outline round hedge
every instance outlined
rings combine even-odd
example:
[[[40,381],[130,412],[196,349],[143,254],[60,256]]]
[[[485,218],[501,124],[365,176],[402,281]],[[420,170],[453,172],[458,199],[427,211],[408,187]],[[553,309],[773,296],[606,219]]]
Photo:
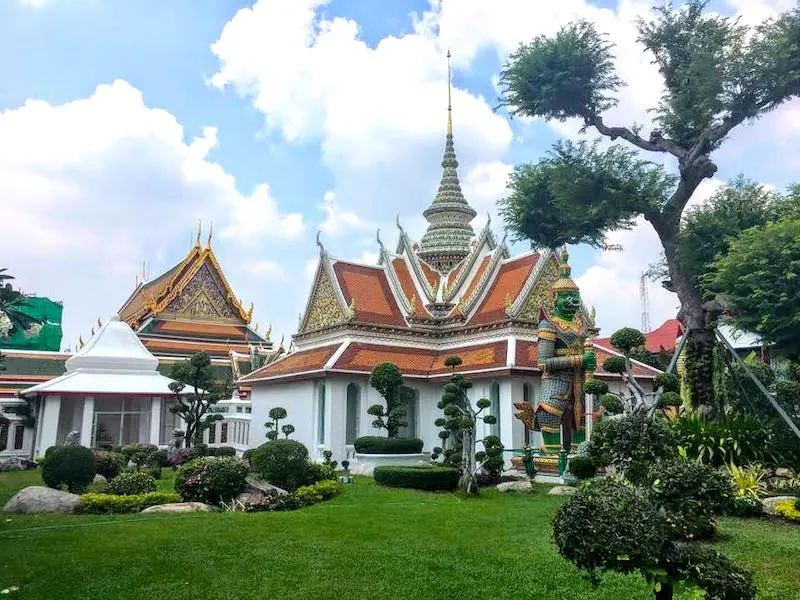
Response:
[[[658,402],[658,408],[664,409],[672,407],[678,407],[682,405],[682,400],[680,394],[676,392],[672,391],[664,391],[660,396]]]
[[[569,459],[569,472],[579,480],[589,479],[595,476],[597,469],[594,461],[591,457],[585,456],[577,456]]]
[[[242,491],[248,471],[247,463],[243,459],[232,457],[202,457],[191,461],[177,468],[175,483],[175,490],[187,501],[197,501],[212,504],[218,504],[222,501],[229,501]]]
[[[587,378],[584,385],[584,393],[600,396],[606,393],[608,393],[609,389],[607,383],[593,378]]]
[[[377,484],[386,486],[408,488],[429,491],[452,491],[456,489],[459,478],[459,469],[447,467],[423,467],[401,466],[379,466],[374,469],[374,479]]]
[[[626,362],[624,357],[612,356],[604,361],[602,367],[605,372],[619,374],[626,372]]]
[[[599,400],[600,404],[608,413],[613,415],[620,414],[624,411],[624,406],[622,400],[618,395],[611,393],[606,393],[601,396]]]
[[[42,471],[42,478],[46,486],[57,489],[64,484],[71,493],[82,493],[92,482],[96,473],[96,465],[92,451],[82,446],[76,445],[50,447],[46,454]]]
[[[626,353],[628,353],[635,348],[645,345],[645,337],[642,332],[636,329],[628,327],[623,327],[612,334],[610,341],[612,346]]]
[[[156,491],[157,487],[156,479],[150,474],[143,472],[133,471],[135,472],[125,472],[120,474],[109,482],[108,493],[119,495],[133,495],[144,494]]]
[[[306,447],[300,442],[289,439],[278,439],[269,441],[255,449],[249,457],[252,466],[252,470],[269,483],[288,491],[292,491],[305,484],[308,459],[309,455]]]
[[[653,381],[653,385],[654,389],[663,388],[663,392],[680,392],[680,379],[677,375],[670,373],[664,373],[657,374]]]
[[[123,455],[119,453],[101,450],[96,450],[93,454],[95,459],[96,473],[103,476],[109,481],[121,473],[126,465],[126,461]]]
[[[375,436],[364,436],[355,440],[354,445],[356,453],[369,454],[421,454],[424,443],[420,438],[391,438]]]

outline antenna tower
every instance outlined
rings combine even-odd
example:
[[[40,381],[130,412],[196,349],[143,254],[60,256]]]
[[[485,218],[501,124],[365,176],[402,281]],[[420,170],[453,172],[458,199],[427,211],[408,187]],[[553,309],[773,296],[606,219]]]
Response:
[[[640,278],[640,289],[641,311],[641,325],[643,333],[648,333],[650,330],[649,305],[649,299],[647,279],[647,273],[643,271]]]

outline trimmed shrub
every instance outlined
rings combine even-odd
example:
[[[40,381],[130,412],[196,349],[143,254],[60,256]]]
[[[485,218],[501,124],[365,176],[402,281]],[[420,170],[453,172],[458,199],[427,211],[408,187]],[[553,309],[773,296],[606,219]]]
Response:
[[[230,446],[221,446],[219,447],[208,447],[206,451],[206,456],[227,457],[231,457],[236,456],[236,449]]]
[[[600,396],[606,393],[608,393],[609,389],[607,383],[603,381],[597,379],[591,378],[587,378],[584,385],[584,393]]]
[[[653,381],[653,388],[656,390],[663,387],[663,392],[680,392],[680,379],[676,374],[662,372],[664,373],[657,374]]]
[[[452,491],[456,489],[459,477],[459,470],[451,467],[433,467],[387,466],[379,466],[374,469],[374,479],[377,484],[386,486],[408,488],[429,491]]]
[[[595,476],[597,469],[593,459],[587,456],[577,456],[570,459],[569,464],[569,472],[580,480],[588,479]]]
[[[184,464],[190,460],[190,453],[188,449],[184,448],[177,449],[168,455],[168,466],[175,468],[179,466]]]
[[[91,450],[82,446],[72,445],[52,447],[47,450],[42,470],[42,478],[46,486],[57,489],[64,484],[71,493],[79,493],[84,491],[92,482],[96,473],[95,459]]]
[[[158,451],[158,447],[156,445],[143,443],[144,444],[131,444],[121,447],[120,452],[125,459],[126,466],[131,461],[140,466],[147,464],[150,455]]]
[[[635,348],[643,346],[646,341],[644,334],[640,331],[636,329],[628,327],[623,327],[613,333],[610,339],[611,345],[625,353],[630,353]]]
[[[728,474],[715,469],[683,458],[677,458],[653,464],[648,476],[648,482],[650,486],[650,497],[654,504],[665,511],[671,539],[702,539],[710,537],[715,531],[714,515],[721,514],[729,510],[734,497],[734,487]]]
[[[336,480],[336,475],[335,470],[331,465],[307,462],[305,468],[304,485],[309,486],[325,480]]]
[[[148,455],[146,463],[148,467],[155,468],[160,468],[169,466],[168,452],[165,450],[158,450]]]
[[[800,521],[800,510],[797,508],[795,500],[786,500],[781,502],[776,503],[774,511],[777,515],[791,521]]]
[[[176,491],[181,494],[184,500],[204,502],[210,504],[218,504],[222,501],[228,501],[242,491],[248,471],[247,465],[243,460],[233,457],[203,457],[188,462],[177,469],[175,484]]]
[[[340,487],[336,481],[329,480],[318,481],[313,487],[322,495],[323,501],[334,497],[340,493]]]
[[[103,476],[109,481],[121,473],[126,465],[126,462],[122,454],[103,450],[95,450],[93,454],[95,461],[96,473]]]
[[[244,450],[242,457],[245,460],[249,461],[255,449],[251,448]]]
[[[622,400],[618,395],[611,393],[604,393],[599,399],[600,405],[611,415],[621,414],[624,410],[624,406]]]
[[[194,460],[194,459],[203,457],[208,455],[209,447],[205,443],[199,442],[193,445],[189,450],[189,460]]]
[[[672,391],[665,391],[659,396],[657,407],[661,409],[666,409],[672,407],[680,407],[682,403],[681,397],[679,393]]]
[[[255,449],[250,457],[252,468],[261,478],[276,486],[289,491],[293,491],[305,484],[308,471],[308,450],[303,444],[297,441],[288,439],[279,439],[269,441]]]
[[[424,443],[421,439],[415,438],[390,438],[375,436],[364,436],[355,440],[354,447],[356,452],[366,454],[421,454]]]
[[[730,507],[730,514],[741,517],[759,516],[763,514],[763,505],[759,499],[750,495],[742,495],[734,497]]]
[[[156,479],[151,475],[144,472],[135,471],[133,472],[123,472],[110,481],[107,489],[108,493],[118,495],[135,495],[144,494],[156,491],[157,487]]]
[[[313,486],[302,486],[295,491],[294,495],[301,506],[308,506],[322,501],[323,499],[322,494]]]
[[[150,492],[150,493],[131,495],[121,495],[94,493],[87,493],[80,496],[79,511],[83,513],[96,514],[110,514],[135,513],[154,505],[176,503],[181,501],[181,497],[176,492]]]
[[[618,374],[626,372],[626,362],[624,357],[612,356],[604,361],[602,367],[603,371],[610,373],[614,373]]]

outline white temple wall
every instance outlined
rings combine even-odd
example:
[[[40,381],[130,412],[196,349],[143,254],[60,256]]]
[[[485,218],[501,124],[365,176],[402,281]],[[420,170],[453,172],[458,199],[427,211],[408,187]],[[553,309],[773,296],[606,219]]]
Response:
[[[290,438],[301,442],[308,447],[311,452],[315,445],[315,435],[314,392],[317,382],[308,380],[265,385],[257,383],[253,385],[250,398],[252,403],[251,424],[249,435],[249,447],[254,448],[266,442],[266,429],[263,425],[270,420],[268,414],[271,409],[277,407],[283,407],[287,412],[287,419],[281,424],[292,424],[295,428],[295,432]]]

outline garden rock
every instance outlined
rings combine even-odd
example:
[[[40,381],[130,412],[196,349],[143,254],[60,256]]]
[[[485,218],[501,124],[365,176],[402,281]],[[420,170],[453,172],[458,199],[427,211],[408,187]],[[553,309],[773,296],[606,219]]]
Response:
[[[577,487],[565,486],[555,486],[547,493],[550,495],[564,495],[562,496],[574,495],[577,491]]]
[[[365,463],[351,462],[350,471],[352,475],[361,475],[370,477],[374,477],[374,471],[375,465],[370,463]]]
[[[79,502],[79,496],[74,494],[42,486],[31,486],[23,489],[8,501],[3,510],[8,513],[27,514],[51,513],[70,514],[76,512]]]
[[[528,493],[532,491],[532,483],[528,480],[517,480],[513,481],[508,481],[497,484],[496,488],[501,492],[511,491]]]
[[[283,489],[273,485],[265,481],[257,479],[251,476],[248,476],[245,481],[245,487],[241,495],[246,494],[253,496],[288,496],[290,493]]]
[[[143,513],[156,513],[173,514],[199,512],[211,512],[216,510],[214,507],[200,502],[183,502],[179,503],[162,504],[149,507],[141,511]]]
[[[93,481],[93,484],[105,484],[108,482],[106,478],[102,475],[100,474],[96,474]]]
[[[511,469],[502,472],[502,477],[505,479],[513,479],[522,481],[526,481],[529,479],[527,475],[515,469]]]
[[[7,457],[9,458],[0,459],[0,472],[23,471],[37,468],[38,467],[37,463],[21,457]]]
[[[787,479],[793,477],[792,471],[787,468],[777,468],[774,473],[774,477],[779,478]]]
[[[793,501],[797,498],[794,496],[775,496],[773,497],[768,497],[761,500],[763,508],[765,514],[770,515],[776,515],[775,508],[777,504],[788,500]]]

